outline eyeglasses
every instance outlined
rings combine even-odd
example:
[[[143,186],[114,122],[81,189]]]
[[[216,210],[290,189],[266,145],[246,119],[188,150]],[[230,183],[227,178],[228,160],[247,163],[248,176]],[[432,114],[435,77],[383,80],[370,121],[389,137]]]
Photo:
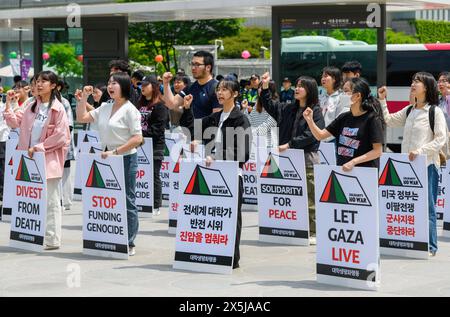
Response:
[[[206,64],[192,63],[192,61],[189,65],[193,68],[197,68],[201,66],[203,66]]]
[[[449,83],[449,81],[447,80],[438,80],[438,83]]]

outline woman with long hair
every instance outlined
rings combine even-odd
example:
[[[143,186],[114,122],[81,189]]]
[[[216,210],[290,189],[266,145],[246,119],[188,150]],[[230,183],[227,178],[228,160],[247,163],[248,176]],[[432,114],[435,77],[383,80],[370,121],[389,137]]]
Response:
[[[38,74],[36,82],[37,95],[33,103],[25,108],[15,112],[11,108],[11,95],[8,95],[4,116],[8,125],[13,128],[20,127],[20,133],[18,146],[18,150],[28,151],[28,156],[33,157],[34,152],[41,152],[45,153],[46,169],[47,191],[47,208],[46,231],[44,241],[46,250],[58,249],[61,244],[61,227],[62,209],[60,203],[60,197],[59,188],[64,168],[64,164],[70,143],[70,135],[68,119],[65,109],[60,100],[60,95],[57,89],[58,78],[57,75],[50,71],[44,71]]]
[[[437,83],[432,74],[425,72],[418,72],[412,77],[411,94],[415,102],[412,104],[395,113],[389,113],[386,102],[387,92],[386,86],[379,88],[378,92],[383,111],[384,118],[388,127],[404,127],[402,145],[402,153],[409,153],[409,158],[412,162],[418,155],[422,154],[427,156],[428,180],[428,199],[429,221],[429,251],[431,256],[435,255],[438,248],[437,244],[436,211],[435,206],[437,198],[438,186],[438,169],[441,165],[440,154],[441,150],[447,142],[447,127],[443,111],[439,107],[439,99]],[[430,116],[434,113],[434,125],[430,121]]]

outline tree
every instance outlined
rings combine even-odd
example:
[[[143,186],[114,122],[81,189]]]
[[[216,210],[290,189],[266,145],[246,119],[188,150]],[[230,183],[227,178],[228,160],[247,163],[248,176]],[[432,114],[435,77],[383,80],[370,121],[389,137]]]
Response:
[[[219,58],[241,58],[241,54],[243,50],[248,50],[253,57],[258,57],[262,46],[269,48],[270,44],[271,37],[271,33],[270,29],[257,27],[246,27],[241,30],[238,35],[227,37],[221,38],[223,41],[224,51],[219,51]]]
[[[66,43],[60,43],[58,44],[49,44],[44,46],[44,51],[48,53],[50,57],[45,63],[45,65],[54,69],[59,76],[66,77],[81,77],[83,74],[83,63],[77,59],[75,52],[75,47],[70,44]]]

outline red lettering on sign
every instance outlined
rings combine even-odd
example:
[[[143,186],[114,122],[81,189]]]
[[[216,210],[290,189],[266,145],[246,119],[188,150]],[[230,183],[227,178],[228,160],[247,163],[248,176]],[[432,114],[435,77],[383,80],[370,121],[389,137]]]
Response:
[[[162,170],[168,170],[169,168],[169,162],[162,162],[161,169]]]
[[[143,170],[138,170],[136,174],[136,178],[138,179],[142,179],[145,175],[145,171]]]
[[[97,207],[101,208],[114,209],[117,204],[117,202],[116,198],[112,197],[94,196],[92,198],[92,205],[95,209]]]
[[[337,249],[333,247],[332,250],[332,257],[333,261],[343,262],[356,264],[360,264],[359,255],[360,251],[356,250],[340,248]]]
[[[269,218],[282,219],[293,220],[297,220],[297,213],[296,211],[288,210],[287,211],[275,209],[269,209]]]
[[[252,172],[256,171],[256,163],[246,163],[245,165],[244,163],[243,170],[248,171],[252,171]]]
[[[38,188],[20,185],[17,185],[16,190],[16,196],[26,197],[28,198],[37,199],[41,199],[42,189],[43,188]]]

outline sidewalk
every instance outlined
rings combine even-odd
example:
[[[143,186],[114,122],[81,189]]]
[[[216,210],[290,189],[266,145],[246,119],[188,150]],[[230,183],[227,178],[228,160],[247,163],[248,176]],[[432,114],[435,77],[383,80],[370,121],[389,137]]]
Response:
[[[382,255],[381,268],[381,287],[378,292],[363,291],[318,284],[315,280],[315,246],[307,247],[275,245],[258,242],[257,212],[243,212],[243,231],[241,245],[241,267],[228,276],[172,270],[175,238],[167,233],[167,209],[163,208],[161,214],[157,219],[141,218],[139,235],[136,241],[136,255],[127,261],[106,259],[86,256],[82,254],[82,203],[76,201],[71,211],[63,215],[63,247],[59,250],[45,252],[41,254],[13,250],[8,247],[10,224],[0,222],[0,296],[165,296],[169,297],[184,296],[373,296],[450,296],[450,240],[439,239],[439,251],[436,257],[426,260],[405,259]],[[76,285],[73,272],[80,272],[80,288]]]

